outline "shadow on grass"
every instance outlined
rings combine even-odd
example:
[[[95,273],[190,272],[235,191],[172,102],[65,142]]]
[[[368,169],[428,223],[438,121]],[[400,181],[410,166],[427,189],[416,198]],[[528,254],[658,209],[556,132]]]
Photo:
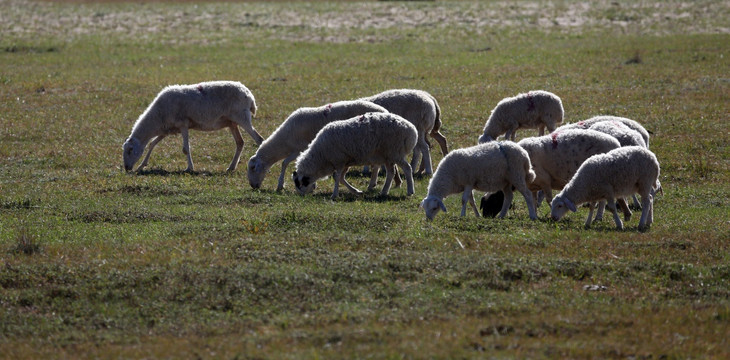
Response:
[[[147,170],[141,170],[134,172],[129,173],[141,176],[160,176],[164,177],[171,176],[195,176],[218,177],[224,177],[229,176],[236,175],[236,171],[192,171],[192,172],[184,170],[170,171],[162,169],[151,169]]]

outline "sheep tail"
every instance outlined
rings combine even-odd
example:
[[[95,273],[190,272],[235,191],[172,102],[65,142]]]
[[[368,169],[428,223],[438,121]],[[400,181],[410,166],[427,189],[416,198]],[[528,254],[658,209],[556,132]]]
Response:
[[[535,179],[536,178],[536,174],[533,169],[530,162],[526,161],[525,163],[526,177],[525,179],[527,184],[528,184],[532,183]]]
[[[442,124],[441,119],[441,115],[440,106],[439,106],[437,101],[433,96],[429,95],[431,98],[434,104],[436,111],[436,115],[434,125],[431,131],[432,134],[436,134],[439,131]]]

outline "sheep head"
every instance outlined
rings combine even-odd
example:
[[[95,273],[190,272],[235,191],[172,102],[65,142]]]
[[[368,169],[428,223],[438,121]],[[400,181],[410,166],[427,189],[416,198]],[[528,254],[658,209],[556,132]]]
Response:
[[[292,176],[295,186],[299,193],[302,195],[306,194],[312,191],[316,188],[316,182],[314,181],[308,176],[302,174],[298,174],[295,170]]]
[[[126,171],[131,171],[134,165],[139,159],[143,153],[144,147],[140,141],[136,138],[130,136],[123,145],[123,153],[124,167]]]
[[[440,210],[447,212],[445,205],[442,200],[436,197],[432,196],[428,196],[422,200],[419,206],[420,208],[424,209],[426,216],[427,220],[431,221]]]
[[[250,158],[248,162],[247,173],[250,186],[254,189],[259,189],[270,167],[261,160],[254,155]]]
[[[564,197],[559,194],[559,195],[552,199],[551,206],[551,216],[553,220],[557,221],[561,219],[565,214],[569,210],[573,212],[577,211],[575,204],[569,199]]]
[[[484,134],[480,136],[478,140],[478,143],[481,144],[488,142],[490,142],[496,140],[489,135],[485,134]]]

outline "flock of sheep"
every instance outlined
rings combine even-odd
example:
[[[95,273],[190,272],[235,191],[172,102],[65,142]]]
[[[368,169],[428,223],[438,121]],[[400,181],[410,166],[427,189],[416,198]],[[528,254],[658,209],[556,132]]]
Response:
[[[319,179],[332,175],[334,179],[333,199],[337,198],[340,183],[353,193],[362,193],[344,179],[349,167],[366,166],[372,172],[368,190],[375,188],[380,167],[385,167],[386,177],[381,193],[387,195],[394,178],[398,186],[401,180],[395,166],[399,166],[406,179],[408,196],[414,193],[413,172],[432,175],[426,196],[420,205],[429,221],[440,211],[447,211],[443,199],[452,194],[462,193],[461,215],[465,216],[467,203],[479,217],[472,190],[504,194],[498,211],[500,219],[505,216],[512,202],[514,189],[525,197],[531,220],[537,219],[536,209],[544,197],[551,207],[551,217],[557,221],[569,210],[575,212],[579,204],[587,203],[590,210],[584,226],[589,227],[597,204],[596,220],[601,220],[606,205],[612,213],[618,230],[624,227],[618,213],[617,202],[627,222],[632,215],[625,198],[633,197],[634,204],[642,209],[638,230],[645,230],[653,222],[653,198],[661,186],[659,182],[659,163],[649,148],[649,134],[637,121],[613,116],[598,116],[587,120],[561,126],[564,112],[560,97],[545,91],[533,91],[504,99],[493,109],[476,146],[449,151],[446,139],[439,131],[441,126],[440,109],[435,97],[422,90],[390,90],[367,98],[338,102],[315,108],[301,108],[295,111],[265,140],[251,125],[257,108],[252,92],[238,81],[216,81],[190,85],[175,85],[164,88],[138,119],[123,146],[124,168],[129,172],[148,146],[147,153],[137,170],[145,167],[155,146],[168,135],[181,133],[188,164],[187,171],[194,171],[188,136],[189,129],[211,131],[228,127],[236,143],[236,150],[228,170],[236,170],[244,142],[238,127],[242,127],[260,147],[248,162],[247,172],[251,188],[259,188],[270,169],[277,161],[283,162],[276,190],[283,190],[287,165],[296,160],[292,179],[300,194],[311,192]],[[427,135],[437,141],[444,156],[434,174]],[[540,136],[526,138],[514,143],[516,131],[523,128],[538,128]],[[562,191],[552,198],[553,189]],[[495,141],[504,134],[505,141]],[[635,194],[642,196],[640,205]]]

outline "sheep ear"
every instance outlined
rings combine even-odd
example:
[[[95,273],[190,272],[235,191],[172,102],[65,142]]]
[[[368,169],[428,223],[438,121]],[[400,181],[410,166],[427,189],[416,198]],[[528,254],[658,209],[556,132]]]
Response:
[[[426,199],[425,198],[419,203],[418,207],[419,209],[423,209],[424,207],[424,203]]]
[[[575,212],[577,211],[576,205],[570,200],[566,198],[565,199],[565,203],[567,207],[570,211]]]
[[[439,206],[443,212],[444,210],[445,214],[447,211],[444,203],[440,200],[438,202]]]
[[[297,175],[296,170],[294,173],[293,171],[292,177],[296,187],[299,188],[300,188],[300,183],[298,178]]]

